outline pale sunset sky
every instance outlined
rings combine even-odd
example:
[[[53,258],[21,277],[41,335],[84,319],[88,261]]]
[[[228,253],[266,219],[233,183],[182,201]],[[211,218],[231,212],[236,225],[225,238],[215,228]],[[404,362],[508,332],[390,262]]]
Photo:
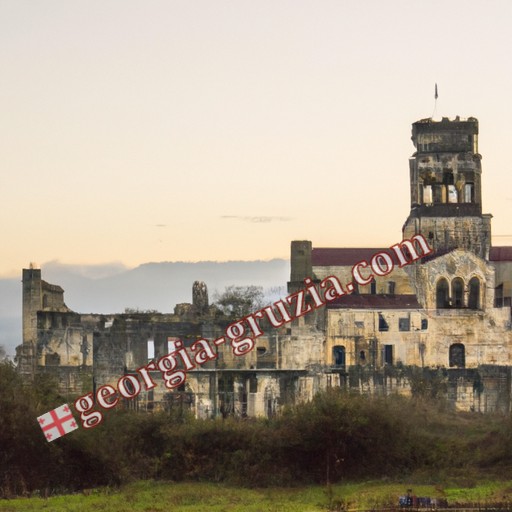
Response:
[[[493,213],[493,245],[512,245],[512,172],[509,154],[512,148],[512,2],[508,0],[361,1],[297,0],[0,0],[0,215],[2,230],[0,277],[20,276],[21,268],[54,260],[72,264],[122,263],[128,266],[160,261],[241,260],[288,258],[291,239],[309,239],[316,246],[388,246],[401,240],[401,228],[410,210],[408,158],[415,152],[410,138],[412,122],[433,115],[435,82],[439,89],[436,116],[479,118],[484,213]]]

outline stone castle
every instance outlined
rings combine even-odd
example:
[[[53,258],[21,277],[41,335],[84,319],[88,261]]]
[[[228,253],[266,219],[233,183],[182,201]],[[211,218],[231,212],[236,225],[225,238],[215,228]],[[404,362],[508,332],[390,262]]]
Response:
[[[416,150],[410,160],[410,187],[411,209],[403,228],[404,240],[422,234],[435,251],[408,266],[396,266],[391,274],[376,277],[348,294],[278,329],[266,329],[253,351],[242,357],[234,357],[229,346],[216,347],[218,358],[188,372],[186,384],[171,392],[161,384],[126,405],[139,409],[185,407],[201,418],[223,415],[273,416],[283,405],[310,399],[317,391],[330,387],[343,387],[369,393],[425,393],[445,397],[454,407],[463,410],[510,412],[512,397],[512,247],[491,247],[491,215],[482,213],[481,156],[478,152],[478,122],[476,118],[424,120],[412,124],[412,140]],[[108,315],[79,314],[66,308],[61,287],[43,282],[40,269],[23,269],[23,344],[17,348],[18,370],[29,379],[39,373],[49,373],[57,377],[61,392],[71,398],[108,384],[172,350],[178,338],[188,347],[201,337],[210,340],[220,337],[233,318],[228,318],[214,305],[209,305],[206,284],[194,282],[192,304],[178,304],[173,313],[132,313]],[[309,240],[291,242],[291,275],[288,284],[289,293],[304,288],[304,279],[309,277],[317,282],[333,274],[343,283],[353,282],[352,267],[386,248],[314,248]]]

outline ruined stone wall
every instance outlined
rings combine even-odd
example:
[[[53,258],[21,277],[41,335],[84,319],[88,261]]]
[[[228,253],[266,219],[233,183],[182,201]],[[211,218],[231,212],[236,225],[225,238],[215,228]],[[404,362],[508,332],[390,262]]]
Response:
[[[258,417],[271,417],[279,413],[284,405],[296,403],[301,372],[294,372],[274,370],[266,370],[204,369],[200,368],[189,372],[184,392],[191,394],[192,398],[189,409],[196,417],[204,419],[219,416]],[[173,391],[166,396],[179,396],[179,392]],[[160,397],[166,400],[165,393]],[[139,401],[144,400],[141,394]],[[308,392],[309,399],[313,396]],[[316,391],[321,388],[317,386]]]
[[[491,236],[491,227],[490,216],[483,215],[478,217],[462,215],[458,216],[434,216],[424,215],[419,218],[415,217],[409,218],[403,230],[403,239],[409,239],[418,234],[423,235],[435,253],[440,254],[450,249],[459,248],[468,250],[485,260],[489,259]]]
[[[76,321],[77,316],[69,315],[70,310],[66,307],[63,297],[63,289],[59,286],[49,284],[41,279],[41,270],[32,267],[23,270],[22,277],[22,292],[23,308],[22,312],[23,330],[23,344],[17,348],[16,359],[20,373],[28,378],[32,378],[36,374],[38,364],[46,364],[46,357],[49,353],[49,363],[60,364],[61,359],[65,359],[75,365],[73,358],[76,351],[76,341],[72,335],[68,337],[68,326]],[[58,332],[51,334],[44,331],[55,328]],[[62,356],[58,353],[64,345],[66,349]]]
[[[412,395],[438,399],[445,402],[455,410],[469,412],[492,413],[496,412],[505,413],[511,413],[512,368],[508,366],[492,365],[482,365],[472,369],[420,368],[412,366],[404,366],[393,368],[385,368],[378,370],[362,366],[352,367],[339,377],[340,387],[347,390],[357,391],[362,394],[377,395],[385,395],[398,394],[406,396]]]
[[[52,376],[58,384],[57,391],[66,398],[71,401],[79,394],[88,392],[93,390],[93,374],[91,366],[63,366],[43,366],[38,368],[38,373]]]
[[[195,396],[194,405],[194,414],[196,418],[203,419],[212,418],[215,414],[215,399],[214,394],[216,391],[215,372],[198,369],[190,373],[187,379],[187,386],[194,395]]]
[[[512,364],[512,335],[509,309],[490,309],[486,313],[463,310],[384,310],[380,312],[372,310],[359,310],[335,309],[328,310],[328,326],[324,358],[324,364],[336,367],[336,351],[343,350],[345,354],[343,366],[372,366],[378,368],[386,364],[395,364],[448,367],[453,366],[477,367],[483,364],[496,364],[507,365]],[[455,345],[461,346],[464,357],[463,363],[458,363],[453,353]]]
[[[65,390],[67,394],[76,394],[90,390],[82,386],[87,384],[92,385],[94,333],[99,323],[99,316],[93,321],[91,316],[84,322],[79,314],[69,311],[65,312],[44,310],[37,312],[37,321],[38,325],[37,336],[33,357],[35,362],[34,373],[45,373],[53,375],[58,379],[60,391]]]
[[[41,306],[43,310],[64,311],[70,311],[67,307],[64,302],[64,290],[60,286],[47,283],[46,281],[41,281]]]
[[[323,355],[324,353],[325,331],[316,327],[317,326],[306,323],[307,316],[293,321],[290,335],[283,336],[280,341],[280,369],[308,369],[316,365],[323,364],[324,359]],[[324,315],[324,308],[320,311]]]
[[[290,281],[288,284],[288,291],[292,293],[304,287],[304,283],[303,280],[308,277],[312,277],[312,241],[292,241],[291,244],[291,259],[290,257],[291,269]]]
[[[23,318],[23,344],[37,343],[37,313],[42,307],[41,278],[41,269],[29,268],[31,269],[23,269],[22,286],[23,308],[22,312]]]
[[[15,360],[17,364],[17,370],[24,379],[28,382],[33,379],[36,369],[36,343],[25,343],[16,347],[16,355]]]
[[[226,343],[218,347],[218,358],[217,367],[221,369],[231,368],[234,369],[256,369],[258,364],[257,349],[254,349],[245,355],[236,357],[228,340]],[[268,336],[263,336],[256,341],[257,345],[263,348],[269,347]],[[274,363],[275,365],[275,358]]]
[[[429,322],[426,314],[418,310],[384,310],[380,312],[373,310],[328,309],[328,326],[323,363],[333,367],[337,366],[336,359],[337,347],[341,347],[345,354],[344,363],[338,363],[338,366],[365,366],[380,367],[386,364],[398,364],[421,365],[430,364],[425,359],[425,349],[427,338],[432,335],[432,326]]]
[[[54,366],[58,365],[71,366],[92,366],[93,356],[92,348],[93,346],[93,334],[86,331],[83,327],[79,325],[69,325],[46,329],[41,329],[39,333],[37,347],[38,360],[37,362],[39,366]]]
[[[95,376],[97,385],[114,382],[122,376],[125,370],[134,371],[138,368],[146,365],[152,360],[157,360],[173,349],[172,343],[178,339],[182,341],[185,347],[189,347],[196,340],[205,337],[220,336],[222,332],[221,327],[204,321],[184,321],[177,315],[154,313],[137,313],[133,314],[114,315],[105,328],[97,333],[94,340],[94,360]],[[202,366],[208,369],[213,363],[209,362]],[[153,355],[148,352],[150,345],[153,350]]]
[[[450,347],[454,344],[461,344],[465,348],[465,367],[473,367],[483,364],[489,364],[508,365],[512,363],[511,357],[512,349],[512,332],[510,328],[510,311],[505,309],[492,309],[484,313],[480,312],[475,313],[465,310],[438,310],[431,318],[429,324],[431,328],[425,356],[426,364],[445,366],[450,366]]]

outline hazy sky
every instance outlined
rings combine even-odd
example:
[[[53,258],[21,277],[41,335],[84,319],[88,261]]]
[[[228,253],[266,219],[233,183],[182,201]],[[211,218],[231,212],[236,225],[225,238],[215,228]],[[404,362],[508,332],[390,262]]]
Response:
[[[16,275],[32,261],[41,264],[50,260],[81,264],[120,262],[132,266],[149,261],[259,259],[288,256],[291,239],[310,239],[315,246],[388,246],[398,241],[410,207],[408,159],[414,151],[410,138],[411,122],[433,115],[435,82],[439,86],[438,116],[476,116],[480,122],[484,211],[493,214],[494,245],[512,244],[512,200],[512,172],[509,155],[512,145],[512,69],[509,58],[512,45],[512,4],[509,0],[375,1],[183,0],[0,0],[0,216],[2,228],[0,275]]]

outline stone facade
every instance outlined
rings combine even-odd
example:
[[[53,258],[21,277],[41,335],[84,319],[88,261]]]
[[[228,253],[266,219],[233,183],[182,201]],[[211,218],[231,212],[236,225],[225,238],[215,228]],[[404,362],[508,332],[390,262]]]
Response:
[[[478,152],[478,120],[447,119],[437,122],[427,119],[413,124],[412,138],[416,151],[410,160],[411,210],[402,230],[404,240],[423,235],[434,251],[411,264],[401,266],[395,253],[393,273],[375,277],[365,285],[357,285],[353,276],[353,265],[390,249],[374,248],[314,248],[310,241],[291,242],[291,272],[288,289],[291,294],[304,287],[306,277],[318,283],[329,276],[336,276],[344,285],[351,283],[355,290],[275,330],[266,325],[253,350],[243,357],[234,356],[229,343],[216,347],[217,358],[189,371],[185,385],[168,391],[155,371],[154,379],[162,384],[127,404],[131,407],[148,410],[174,407],[189,408],[199,417],[226,415],[272,416],[285,404],[309,400],[318,391],[334,385],[369,393],[425,393],[446,399],[459,409],[482,411],[511,411],[512,330],[511,325],[512,281],[512,247],[491,247],[491,215],[481,213],[481,157]],[[222,335],[234,319],[226,317],[215,305],[209,305],[206,285],[197,281],[192,288],[192,304],[178,304],[173,313],[137,312],[112,315],[81,315],[66,308],[61,288],[42,281],[40,269],[23,269],[23,344],[18,349],[18,369],[28,378],[41,371],[57,375],[62,392],[71,395],[91,391],[104,384],[115,384],[119,378],[170,352],[179,338],[187,348],[200,338],[212,341]]]
[[[481,157],[478,153],[478,122],[475,118],[451,121],[445,118],[440,123],[427,119],[413,124],[412,140],[417,150],[410,160],[411,211],[403,227],[403,240],[422,234],[434,250],[432,254],[408,266],[396,267],[392,273],[357,288],[355,294],[343,297],[327,306],[325,362],[339,369],[343,380],[350,376],[350,369],[356,367],[366,369],[368,389],[385,392],[397,386],[387,369],[394,367],[442,368],[446,385],[452,390],[445,395],[459,408],[481,410],[510,409],[510,381],[508,377],[483,383],[495,372],[491,368],[509,367],[512,361],[511,296],[512,247],[491,247],[491,215],[481,213]],[[311,261],[310,274],[321,280],[328,275],[336,275],[344,284],[353,281],[352,268],[358,262],[387,249],[316,249],[303,242],[292,244],[292,274],[297,282],[304,278],[297,269],[303,269],[303,261]],[[296,263],[294,272],[294,254],[301,251]],[[468,385],[476,397],[468,398]]]

